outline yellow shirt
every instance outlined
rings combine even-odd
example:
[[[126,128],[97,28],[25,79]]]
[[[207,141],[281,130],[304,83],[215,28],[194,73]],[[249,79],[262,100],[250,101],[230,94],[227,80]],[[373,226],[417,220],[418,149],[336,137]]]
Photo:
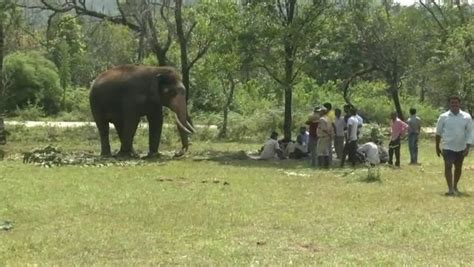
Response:
[[[331,125],[335,122],[336,118],[334,110],[330,110],[327,114],[328,121]]]

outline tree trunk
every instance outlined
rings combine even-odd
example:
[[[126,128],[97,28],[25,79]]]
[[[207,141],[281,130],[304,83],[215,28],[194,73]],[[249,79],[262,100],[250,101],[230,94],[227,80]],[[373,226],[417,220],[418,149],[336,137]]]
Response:
[[[292,86],[291,84],[286,86],[285,91],[285,101],[284,122],[284,138],[287,140],[291,140],[291,135],[292,115]]]
[[[283,123],[284,138],[287,140],[291,140],[292,112],[292,80],[294,74],[293,71],[293,67],[294,63],[292,58],[293,54],[293,47],[289,44],[289,40],[285,45],[285,76],[284,87],[285,85],[284,92],[284,103],[285,107],[284,112],[284,125]]]
[[[284,80],[285,89],[285,100],[284,123],[283,127],[284,133],[284,138],[287,140],[291,140],[292,112],[292,93],[294,70],[294,53],[296,49],[292,44],[294,40],[290,30],[290,33],[286,36],[286,40],[284,41],[285,61],[285,82]],[[288,2],[286,9],[288,13],[287,16],[287,27],[293,24],[294,15],[295,15],[296,4],[297,4],[296,0],[293,0]]]
[[[227,135],[228,115],[230,107],[231,103],[232,105],[234,91],[235,89],[235,83],[232,77],[229,77],[230,86],[228,94],[226,96],[226,101],[223,108],[223,124],[220,131],[218,137],[223,138],[227,136]]]
[[[228,113],[229,109],[228,106],[225,106],[223,110],[223,122],[222,126],[218,135],[219,138],[223,138],[227,137],[227,131],[228,117]]]
[[[145,50],[145,38],[144,34],[140,33],[139,38],[138,46],[137,57],[137,61],[138,63],[142,63],[144,58]]]
[[[4,87],[3,72],[4,50],[4,29],[3,22],[0,21],[0,114],[1,116],[4,112],[5,104],[7,103],[4,103],[5,99],[5,89]]]
[[[425,101],[426,85],[426,77],[423,76],[420,86],[421,87],[420,90],[420,95],[419,102],[423,103]]]
[[[190,72],[188,59],[187,48],[187,40],[184,33],[182,15],[182,0],[176,0],[175,5],[175,14],[176,28],[180,49],[181,68],[183,83],[186,89],[186,103],[189,98],[189,92],[190,88],[189,85],[190,77],[189,79]]]
[[[397,113],[400,120],[404,121],[404,117],[400,103],[400,102],[397,85],[396,84],[392,84],[391,86],[390,84],[390,90],[392,99]]]

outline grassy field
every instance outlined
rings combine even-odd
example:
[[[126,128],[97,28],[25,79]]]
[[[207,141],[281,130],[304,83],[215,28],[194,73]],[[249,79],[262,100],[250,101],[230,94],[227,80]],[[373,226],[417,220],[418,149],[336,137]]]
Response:
[[[402,169],[380,168],[380,181],[366,182],[367,169],[336,168],[329,170],[312,170],[307,162],[290,160],[267,162],[238,159],[238,151],[256,150],[260,144],[246,144],[195,141],[186,157],[178,160],[166,156],[172,146],[164,145],[165,156],[161,160],[134,166],[85,167],[71,166],[45,168],[23,163],[17,153],[50,142],[46,139],[37,143],[26,139],[3,147],[9,158],[0,162],[0,223],[5,220],[13,221],[13,227],[10,231],[0,230],[0,266],[23,266],[37,264],[41,266],[59,265],[108,266],[179,265],[339,265],[384,266],[417,265],[468,266],[474,262],[474,164],[473,155],[466,159],[460,190],[466,193],[460,197],[445,197],[446,186],[442,174],[442,160],[435,156],[433,143],[427,139],[421,143],[421,166],[409,166],[406,143],[402,146]],[[90,150],[97,154],[98,144],[92,139],[86,142],[58,140],[59,144],[67,151]],[[138,140],[139,146],[146,147],[146,142]]]

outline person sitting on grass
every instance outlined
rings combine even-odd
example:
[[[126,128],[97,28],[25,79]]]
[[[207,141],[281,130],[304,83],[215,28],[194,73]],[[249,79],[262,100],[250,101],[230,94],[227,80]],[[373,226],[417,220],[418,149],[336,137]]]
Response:
[[[299,130],[299,133],[296,139],[294,150],[293,154],[289,154],[291,158],[299,159],[308,157],[308,146],[309,134],[307,131],[305,126],[301,126]]]
[[[261,152],[257,159],[265,160],[269,159],[273,159],[277,158],[282,159],[284,158],[283,153],[283,152],[280,147],[279,143],[277,139],[278,137],[278,133],[274,131],[273,131],[270,136],[270,137],[264,144],[261,150]]]

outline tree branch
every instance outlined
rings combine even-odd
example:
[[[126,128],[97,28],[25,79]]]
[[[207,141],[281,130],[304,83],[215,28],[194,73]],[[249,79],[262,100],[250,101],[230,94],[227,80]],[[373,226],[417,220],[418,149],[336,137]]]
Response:
[[[262,67],[263,67],[271,77],[281,85],[284,85],[284,82],[279,79],[276,74],[271,71],[269,67],[264,64],[259,64],[261,68]]]
[[[442,24],[438,19],[432,10],[425,4],[424,4],[422,0],[419,0],[419,2],[431,15],[431,16],[435,21],[438,25],[441,30],[446,34],[448,34],[447,30],[446,30]]]
[[[347,79],[343,82],[342,89],[343,93],[343,97],[346,103],[353,107],[353,106],[348,96],[348,89],[353,80],[358,77],[371,72],[377,70],[377,68],[373,66],[367,69],[364,69],[354,73]]]
[[[188,69],[191,69],[197,61],[205,55],[210,46],[212,42],[213,41],[209,41],[203,48],[199,50],[196,56],[189,64]]]
[[[85,0],[79,0],[79,2],[76,0],[71,0],[72,2],[67,1],[59,6],[55,6],[51,4],[46,0],[40,0],[43,6],[25,6],[28,8],[34,8],[44,10],[50,10],[56,13],[64,13],[69,12],[73,10],[79,15],[85,15],[89,16],[110,21],[114,23],[124,25],[134,31],[139,32],[142,30],[138,25],[128,22],[125,15],[121,9],[119,4],[119,10],[121,14],[120,16],[110,16],[102,13],[87,9],[85,4]],[[119,0],[117,0],[117,5],[118,3]]]

